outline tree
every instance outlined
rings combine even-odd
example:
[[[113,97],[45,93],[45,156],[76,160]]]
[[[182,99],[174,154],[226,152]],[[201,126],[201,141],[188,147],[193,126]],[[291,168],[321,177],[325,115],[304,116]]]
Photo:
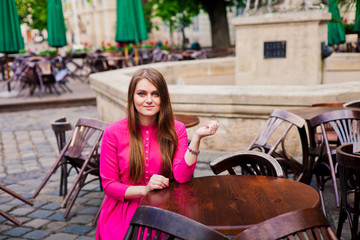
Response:
[[[145,13],[151,13],[151,16],[161,18],[165,24],[169,27],[170,35],[170,43],[172,43],[173,35],[173,31],[179,29],[182,31],[183,37],[183,48],[184,46],[186,37],[185,36],[184,28],[191,24],[191,18],[198,15],[200,11],[199,5],[192,0],[174,0],[170,1],[166,0],[151,0],[146,3],[145,8]],[[149,18],[149,22],[152,17]]]
[[[209,16],[211,27],[212,44],[213,48],[228,48],[230,45],[230,39],[229,32],[228,23],[226,15],[228,6],[233,6],[236,0],[173,0],[169,1],[161,0],[149,0],[147,6],[148,8],[150,5],[155,13],[154,16],[160,17],[163,21],[169,25],[170,31],[172,31],[171,27],[178,28],[178,24],[182,22],[184,26],[188,26],[191,22],[191,18],[199,14],[200,10],[201,9],[207,12]]]
[[[47,27],[47,0],[16,0],[16,3],[18,11],[20,22],[23,23],[27,24],[30,28],[35,29],[39,29],[37,30],[41,31]]]

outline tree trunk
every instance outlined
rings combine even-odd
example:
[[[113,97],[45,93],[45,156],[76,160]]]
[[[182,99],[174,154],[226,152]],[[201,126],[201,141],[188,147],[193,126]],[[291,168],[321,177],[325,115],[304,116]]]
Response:
[[[226,5],[225,0],[210,0],[212,1],[204,0],[200,0],[203,7],[207,12],[209,16],[211,26],[212,46],[214,48],[226,48],[230,47],[230,42],[229,29],[228,25],[227,16]]]

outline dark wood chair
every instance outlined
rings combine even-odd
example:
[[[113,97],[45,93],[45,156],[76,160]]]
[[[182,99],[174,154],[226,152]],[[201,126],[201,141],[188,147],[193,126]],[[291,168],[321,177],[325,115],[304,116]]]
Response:
[[[340,211],[338,224],[337,231],[337,235],[340,239],[344,222],[348,219],[351,232],[351,239],[354,240],[360,238],[358,223],[359,225],[360,203],[360,157],[359,153],[353,153],[353,144],[350,143],[339,146],[336,150],[336,159],[338,163],[338,169],[340,182],[341,198]]]
[[[360,108],[360,99],[357,99],[352,101],[346,102],[342,105],[345,107],[357,108]]]
[[[294,211],[277,216],[255,225],[232,238],[232,240],[270,240],[285,239],[283,240],[292,239],[301,239],[324,240],[336,240],[337,238],[328,221],[320,209],[314,208],[307,208]]]
[[[60,155],[62,150],[66,144],[66,139],[67,141],[66,134],[67,132],[72,130],[72,127],[70,123],[66,121],[66,117],[63,117],[58,119],[51,123],[51,126],[56,138],[58,149]],[[67,193],[67,178],[69,174],[67,167],[66,161],[64,158],[63,161],[60,163],[61,167],[60,185],[59,194],[60,195],[65,197]]]
[[[283,173],[281,165],[274,158],[269,155],[265,153],[254,151],[245,151],[241,152],[237,152],[228,154],[220,157],[209,164],[213,172],[217,175],[227,170],[230,175],[236,175],[236,171],[242,174],[259,175],[279,177],[283,177]],[[239,169],[235,168],[239,167]]]
[[[332,128],[329,124],[326,124],[325,127],[327,131],[327,137],[329,142],[332,143],[337,143],[338,139],[336,134]],[[322,103],[315,103],[308,106],[310,107],[332,107],[343,106],[344,102],[324,102]],[[319,128],[315,128],[314,131],[314,138],[316,143],[320,143],[321,141],[322,136],[321,129]]]
[[[33,195],[33,199],[37,196],[44,185],[46,184],[50,177],[64,161],[72,167],[77,169],[78,173],[75,180],[72,185],[71,189],[67,193],[60,207],[67,207],[63,216],[67,217],[82,187],[91,182],[100,179],[99,168],[100,159],[99,147],[103,132],[107,124],[104,122],[99,120],[87,118],[80,118],[77,122],[72,135],[66,143],[52,168]],[[99,177],[86,181],[86,180],[89,174]]]
[[[60,94],[56,86],[56,82],[55,78],[54,69],[52,64],[50,60],[44,60],[46,61],[41,61],[35,62],[35,67],[39,82],[40,86],[40,90],[48,90],[50,94],[54,92],[57,96]]]
[[[158,208],[147,206],[139,206],[130,222],[130,225],[126,234],[123,240],[150,239],[154,240],[161,239],[170,239],[203,240],[229,240],[226,236],[202,224],[186,217],[169,211]]]
[[[29,200],[25,198],[19,194],[0,184],[0,190],[1,190],[18,199],[31,206],[32,206],[35,204]],[[1,216],[7,219],[17,225],[20,226],[21,224],[19,221],[7,213],[1,210],[0,211],[0,216]]]
[[[316,157],[315,162],[313,165],[312,171],[316,178],[317,186],[321,199],[323,210],[325,210],[323,195],[324,187],[328,180],[332,180],[335,197],[336,206],[339,207],[339,201],[335,167],[336,144],[333,145],[328,142],[326,125],[330,125],[337,136],[339,144],[352,143],[359,144],[360,138],[358,130],[360,127],[360,112],[351,110],[344,109],[335,111],[327,112],[310,119],[310,127],[313,129],[319,127],[321,128],[322,134],[321,143],[314,147],[310,147],[310,155]]]
[[[283,169],[285,177],[289,177],[289,174],[293,174],[293,179],[307,183],[310,182],[308,170],[308,145],[307,136],[305,128],[305,120],[295,114],[282,110],[274,110],[269,117],[265,125],[249,146],[248,150],[257,150],[268,154],[274,157],[279,162]],[[302,164],[298,161],[286,151],[285,138],[292,127],[295,127],[298,131],[301,143],[302,155]]]

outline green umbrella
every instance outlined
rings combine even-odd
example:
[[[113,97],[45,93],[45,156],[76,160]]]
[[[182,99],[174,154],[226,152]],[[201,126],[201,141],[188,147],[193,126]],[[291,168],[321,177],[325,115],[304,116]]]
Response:
[[[7,54],[10,53],[16,53],[20,51],[18,50],[24,49],[24,41],[21,32],[20,27],[20,23],[16,6],[15,0],[1,0],[0,3],[0,52],[5,53],[7,74],[7,79],[9,79],[9,68]],[[10,87],[10,83],[8,83],[8,91],[11,91]]]
[[[354,25],[353,30],[359,34],[360,34],[360,0],[358,0],[356,4],[355,22]]]
[[[48,40],[48,44],[53,47],[57,48],[62,47],[67,45],[66,34],[66,30],[64,20],[62,5],[62,1],[60,0],[48,0],[47,3],[47,22]]]
[[[117,17],[116,28],[115,41],[119,43],[131,44],[135,44],[147,39],[148,39],[146,24],[142,7],[141,0],[117,0]],[[138,62],[136,44],[134,47],[135,53],[135,58]],[[124,54],[127,56],[127,46]]]
[[[344,26],[342,23],[342,19],[339,11],[338,4],[336,0],[330,0],[329,2],[329,6],[328,10],[331,14],[332,18],[328,23],[328,45],[338,45],[345,42],[345,31]]]

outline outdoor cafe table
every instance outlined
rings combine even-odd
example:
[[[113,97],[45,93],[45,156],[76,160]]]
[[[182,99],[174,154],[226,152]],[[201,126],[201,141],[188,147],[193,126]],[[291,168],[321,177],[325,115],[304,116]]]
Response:
[[[320,199],[317,191],[308,185],[288,179],[253,175],[220,175],[216,176],[210,176],[193,178],[187,183],[180,184],[172,181],[167,189],[150,191],[142,200],[141,204],[160,208],[180,214],[199,222],[227,235],[235,235],[255,224],[284,213],[299,209],[308,208],[320,208]]]
[[[183,123],[184,123],[185,127],[188,128],[198,125],[200,121],[198,117],[193,115],[177,114],[175,114],[175,119]]]

